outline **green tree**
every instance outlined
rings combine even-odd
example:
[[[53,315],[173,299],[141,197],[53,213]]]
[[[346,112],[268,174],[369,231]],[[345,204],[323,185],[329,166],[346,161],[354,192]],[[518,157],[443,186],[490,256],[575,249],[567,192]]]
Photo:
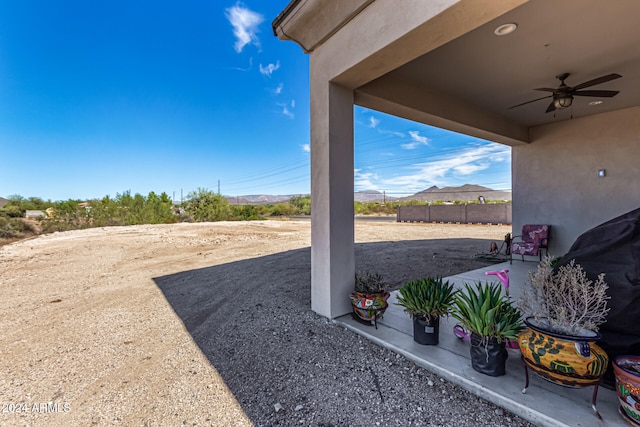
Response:
[[[198,222],[227,220],[231,218],[232,210],[227,200],[222,196],[213,192],[203,188],[197,190],[188,194],[186,203],[184,207],[185,211],[193,220]]]

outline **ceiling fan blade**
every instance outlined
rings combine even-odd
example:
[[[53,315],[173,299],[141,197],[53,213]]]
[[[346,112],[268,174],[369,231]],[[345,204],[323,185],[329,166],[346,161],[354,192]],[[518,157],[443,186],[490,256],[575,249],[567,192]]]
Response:
[[[572,95],[579,96],[602,97],[612,97],[618,94],[619,92],[620,91],[598,90],[581,90],[583,91],[572,92]]]
[[[521,106],[538,101],[544,99],[552,97],[552,95],[550,95],[548,96],[542,97],[519,104],[510,107],[507,109],[512,109]]]
[[[546,88],[537,88],[533,90],[543,91],[552,92],[556,92],[557,90],[558,89]]]
[[[549,113],[549,112],[557,110],[556,109],[556,108],[553,101],[552,101],[545,112],[545,113]]]
[[[577,90],[606,82],[622,77],[621,75],[615,73],[611,73],[613,74],[606,75],[580,84],[573,87],[572,90]]]

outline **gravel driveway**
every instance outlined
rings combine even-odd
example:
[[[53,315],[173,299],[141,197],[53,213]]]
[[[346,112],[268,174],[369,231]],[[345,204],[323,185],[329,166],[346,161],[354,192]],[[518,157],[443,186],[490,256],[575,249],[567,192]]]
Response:
[[[310,277],[309,222],[299,221],[263,221],[247,223],[184,224],[104,228],[53,234],[0,247],[0,359],[1,425],[59,426],[112,425],[173,426],[177,425],[340,426],[530,426],[527,422],[443,380],[390,351],[369,342],[310,311]],[[356,223],[356,264],[359,270],[378,270],[395,284],[428,274],[454,274],[483,266],[473,255],[486,252],[491,241],[499,242],[510,227],[387,223]]]

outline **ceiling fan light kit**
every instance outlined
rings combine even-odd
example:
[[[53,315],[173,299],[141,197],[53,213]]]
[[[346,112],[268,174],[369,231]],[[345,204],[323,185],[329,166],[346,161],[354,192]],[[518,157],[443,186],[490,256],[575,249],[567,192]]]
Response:
[[[570,95],[566,94],[561,94],[554,98],[553,103],[556,109],[563,109],[568,107],[572,105],[573,99],[574,98]]]
[[[605,97],[612,97],[618,94],[620,91],[604,90],[582,90],[582,89],[600,84],[622,77],[621,75],[614,73],[603,76],[577,85],[572,87],[566,85],[565,80],[571,75],[568,73],[564,73],[555,77],[562,82],[558,88],[538,88],[533,90],[549,92],[553,94],[509,107],[511,109],[544,99],[553,98],[547,109],[546,113],[557,110],[566,108],[572,105],[574,96]]]

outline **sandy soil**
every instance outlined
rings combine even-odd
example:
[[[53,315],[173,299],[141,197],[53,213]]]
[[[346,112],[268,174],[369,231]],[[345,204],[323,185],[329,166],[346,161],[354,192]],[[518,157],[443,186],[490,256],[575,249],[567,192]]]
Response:
[[[320,389],[334,387],[323,382],[332,364],[319,359],[320,349],[329,345],[321,340],[355,340],[352,334],[310,312],[309,267],[310,225],[308,221],[255,221],[100,228],[50,234],[0,247],[0,393],[1,425],[247,425],[355,425],[345,414],[350,408],[322,397]],[[379,271],[394,284],[429,274],[448,275],[484,266],[474,255],[488,252],[490,241],[500,243],[511,226],[460,225],[356,222],[356,263],[358,271]],[[401,384],[390,390],[376,421],[390,416],[399,425],[409,425],[413,412],[401,413],[393,399]],[[369,353],[390,357],[387,351],[358,339],[359,349],[335,348],[354,360]],[[511,417],[500,414],[483,425],[517,425]],[[404,379],[399,371],[397,381],[412,381],[417,368],[405,361],[397,365],[412,375]],[[290,365],[307,358],[299,372]],[[384,376],[386,362],[377,375],[372,368],[371,375]],[[424,381],[433,382],[427,374],[415,375]],[[490,412],[496,409],[485,403],[477,403]],[[276,411],[273,405],[282,404],[284,410]],[[290,326],[294,314],[298,326]]]

